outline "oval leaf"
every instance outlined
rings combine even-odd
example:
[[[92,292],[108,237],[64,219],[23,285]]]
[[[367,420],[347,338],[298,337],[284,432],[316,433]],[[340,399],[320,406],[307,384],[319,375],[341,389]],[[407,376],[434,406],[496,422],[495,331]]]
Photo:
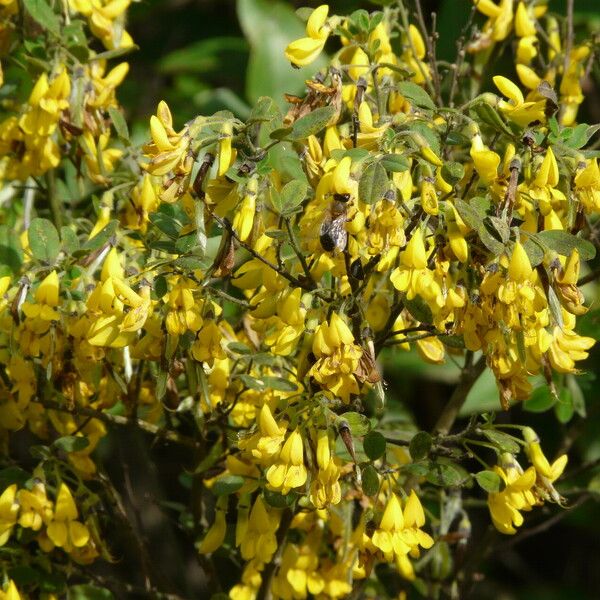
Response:
[[[334,116],[336,112],[336,108],[332,106],[324,106],[316,109],[310,113],[298,119],[293,125],[292,130],[288,138],[295,141],[304,139],[319,132],[324,129]]]
[[[377,494],[379,487],[380,482],[379,480],[379,476],[375,468],[371,465],[366,465],[362,470],[362,488],[364,493],[369,496],[373,496]]]
[[[244,485],[244,478],[239,475],[233,475],[225,475],[216,479],[211,489],[214,494],[218,496],[225,495],[229,495],[239,490]]]
[[[405,81],[397,84],[397,88],[398,92],[413,104],[420,107],[432,110],[435,110],[435,105],[432,99],[424,89],[413,82]]]
[[[477,482],[482,489],[489,493],[494,493],[500,491],[502,483],[500,476],[496,473],[492,471],[488,470],[483,471],[479,472],[474,475]]]
[[[371,431],[364,437],[363,444],[364,451],[368,458],[372,460],[376,460],[382,456],[383,456],[386,450],[386,441],[383,435],[376,431]]]
[[[430,452],[433,440],[430,434],[424,431],[420,431],[411,439],[409,446],[409,451],[412,459],[416,461],[425,458]]]
[[[40,218],[34,218],[31,222],[28,232],[29,245],[34,258],[47,264],[54,264],[60,250],[60,242],[58,233],[55,227],[49,220]]]
[[[373,162],[364,169],[359,182],[359,197],[361,201],[367,204],[374,204],[383,198],[389,187],[389,183],[385,169],[380,162]]]

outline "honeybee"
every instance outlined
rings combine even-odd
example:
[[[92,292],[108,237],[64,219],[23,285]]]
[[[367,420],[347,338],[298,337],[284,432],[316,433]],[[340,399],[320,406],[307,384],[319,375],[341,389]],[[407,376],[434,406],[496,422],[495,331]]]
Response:
[[[345,226],[347,219],[347,205],[350,199],[350,194],[334,194],[333,199],[327,211],[320,228],[319,238],[321,246],[325,251],[330,252],[336,250],[343,252],[346,248],[348,236]]]

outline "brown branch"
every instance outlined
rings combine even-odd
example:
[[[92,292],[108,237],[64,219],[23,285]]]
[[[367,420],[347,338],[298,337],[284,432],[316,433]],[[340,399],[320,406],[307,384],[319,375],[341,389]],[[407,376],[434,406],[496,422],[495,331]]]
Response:
[[[563,509],[548,519],[531,528],[519,532],[516,536],[504,543],[498,546],[497,550],[503,551],[516,545],[526,539],[544,532],[548,530],[567,516],[574,510],[592,498],[592,494],[588,493],[583,493],[572,506]]]
[[[467,356],[460,381],[438,419],[433,430],[438,434],[444,435],[448,433],[452,427],[471,389],[485,368],[486,364],[485,356],[481,356],[479,360],[473,365],[471,364],[472,358],[472,354],[467,352]]]
[[[31,401],[48,409],[79,416],[83,416],[95,418],[109,425],[133,426],[140,430],[168,441],[192,448],[197,447],[197,442],[193,438],[183,435],[176,431],[162,428],[161,427],[140,419],[134,419],[119,415],[115,415],[97,410],[92,408],[78,406],[74,407],[70,407],[51,400],[43,400],[38,398]]]
[[[255,258],[270,268],[296,286],[308,291],[312,291],[310,284],[302,281],[292,275],[280,266],[276,265],[256,252],[250,245],[242,241],[237,234],[229,221],[218,216],[214,212],[209,211],[211,215],[220,226],[228,231],[238,244],[248,252]]]
[[[433,33],[429,34],[426,27],[420,0],[415,0],[416,15],[425,40],[433,85],[436,103],[440,106],[442,105],[441,92],[441,86],[439,74],[436,62],[436,55],[434,39],[435,34],[435,22],[436,14],[432,12],[432,17],[434,21]]]
[[[577,283],[578,286],[582,286],[595,280],[599,278],[600,278],[600,268],[594,270],[588,274],[580,278]]]

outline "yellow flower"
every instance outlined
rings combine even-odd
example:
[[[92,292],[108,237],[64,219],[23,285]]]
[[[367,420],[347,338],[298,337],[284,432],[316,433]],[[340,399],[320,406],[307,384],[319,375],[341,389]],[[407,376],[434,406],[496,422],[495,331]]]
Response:
[[[35,483],[30,491],[26,489],[19,490],[17,494],[17,500],[20,506],[19,525],[22,527],[31,529],[35,531],[39,531],[43,524],[49,523],[52,518],[52,502],[47,498],[44,483]]]
[[[196,302],[194,298],[193,293],[197,286],[191,279],[182,277],[177,279],[169,292],[167,299],[169,310],[165,320],[165,324],[168,332],[172,335],[181,335],[188,331],[196,332],[202,327],[203,321],[200,310],[200,306]]]
[[[479,133],[472,137],[470,155],[473,160],[474,166],[483,183],[490,183],[496,180],[498,173],[498,167],[501,161],[500,156],[485,146]]]
[[[425,523],[425,518],[422,506],[413,489],[408,497],[403,513],[399,499],[393,492],[387,503],[378,528],[374,532],[371,539],[373,546],[382,552],[388,562],[395,561],[401,574],[408,579],[414,579],[414,569],[408,557],[409,552],[412,556],[418,556],[420,546],[426,549],[431,548],[434,542],[432,538],[421,529]]]
[[[37,320],[48,323],[44,324],[42,323],[36,329],[39,334],[48,329],[49,322],[59,320],[60,316],[56,308],[59,303],[59,280],[56,271],[52,271],[40,284],[35,295],[35,303],[24,302],[21,308],[28,319]]]
[[[540,100],[536,101],[526,101],[521,91],[516,84],[505,77],[501,76],[494,76],[493,81],[503,95],[510,99],[507,102],[503,100],[499,102],[498,107],[507,117],[521,127],[526,127],[532,123],[537,122],[544,123],[546,119],[545,114],[545,101]]]
[[[202,554],[208,554],[213,552],[219,548],[222,545],[225,538],[226,530],[226,517],[228,497],[226,496],[220,496],[215,509],[215,520],[198,548],[198,552]]]
[[[521,526],[524,521],[520,511],[528,511],[537,503],[532,491],[536,478],[536,472],[534,467],[530,467],[524,473],[513,456],[508,454],[503,454],[501,458],[501,466],[494,466],[493,470],[498,474],[505,486],[503,490],[498,492],[491,492],[488,496],[488,506],[493,524],[501,533],[510,534],[516,533],[515,527]]]
[[[281,514],[278,509],[268,508],[259,494],[250,512],[247,528],[240,547],[242,558],[246,560],[256,559],[261,564],[267,563],[271,559],[277,548],[276,532],[279,526]]]
[[[193,162],[188,152],[190,141],[188,126],[184,127],[178,134],[173,128],[173,121],[171,112],[166,102],[161,101],[157,108],[157,114],[152,116],[150,120],[150,129],[152,142],[143,147],[150,162],[143,167],[154,176],[162,176],[173,170],[177,175],[190,173]]]
[[[435,313],[445,304],[440,285],[436,279],[436,273],[427,267],[427,255],[421,230],[417,228],[405,248],[400,254],[400,265],[390,274],[390,280],[396,289],[406,293],[406,299],[411,300],[418,296],[422,297]]]
[[[318,326],[313,339],[312,350],[318,361],[311,368],[309,373],[323,388],[328,390],[337,397],[341,398],[343,402],[348,402],[351,394],[358,394],[359,386],[355,376],[362,353],[361,348],[354,343],[354,336],[346,324],[339,315],[333,313],[329,323],[323,323]]]
[[[241,203],[236,210],[232,225],[241,241],[246,241],[250,235],[252,231],[256,209],[256,199],[258,187],[258,177],[251,177],[246,186],[244,196]]]
[[[13,580],[9,580],[8,586],[5,591],[0,590],[0,600],[22,600],[23,597],[20,594]]]
[[[68,554],[76,548],[80,548],[86,545],[90,538],[90,533],[87,527],[78,520],[79,513],[68,486],[61,482],[55,504],[52,521],[48,524],[46,532],[49,539],[53,545],[63,548]]]
[[[283,494],[287,494],[291,489],[303,486],[307,479],[307,472],[304,462],[302,438],[298,429],[295,429],[289,436],[285,442],[276,460],[268,469],[266,475],[269,486],[273,489],[279,491]]]
[[[341,499],[341,488],[339,482],[340,473],[339,460],[331,456],[329,435],[326,430],[321,430],[318,435],[317,446],[317,460],[318,470],[311,483],[310,492],[310,499],[314,506],[320,509],[326,508],[330,504],[338,504]]]
[[[259,431],[249,439],[245,440],[240,440],[239,445],[242,450],[249,451],[254,458],[264,462],[270,461],[270,459],[278,453],[280,448],[284,441],[287,428],[287,423],[277,424],[267,402],[262,407],[258,416],[258,421]]]
[[[596,212],[600,212],[600,170],[597,159],[593,158],[583,162],[583,168],[579,168],[575,177],[575,193],[578,199],[582,204],[587,213]]]
[[[124,29],[122,24],[126,10],[128,9],[131,0],[69,0],[69,5],[73,11],[78,12],[87,17],[90,28],[93,34],[101,40],[107,49],[127,48],[133,45],[133,41],[128,33]]]
[[[109,133],[102,133],[96,141],[91,132],[87,129],[81,137],[81,143],[84,154],[84,158],[88,171],[89,176],[92,181],[100,185],[107,185],[111,182],[107,176],[114,171],[116,164],[123,154],[123,151],[117,148],[109,148],[110,137]]]
[[[8,540],[17,521],[19,509],[19,505],[16,500],[17,484],[12,484],[5,489],[0,497],[0,547],[4,545]]]
[[[329,35],[331,29],[326,25],[329,9],[329,5],[321,5],[312,12],[307,22],[306,29],[307,37],[299,39],[289,44],[285,51],[286,58],[294,65],[298,67],[306,66],[312,63],[320,54],[323,49]]]

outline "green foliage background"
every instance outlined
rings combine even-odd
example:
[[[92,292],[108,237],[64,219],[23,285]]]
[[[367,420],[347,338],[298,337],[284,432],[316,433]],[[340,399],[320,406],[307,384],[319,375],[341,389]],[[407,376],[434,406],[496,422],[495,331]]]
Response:
[[[129,122],[133,124],[133,136],[141,140],[147,136],[147,120],[161,98],[169,103],[178,127],[197,114],[209,114],[225,107],[245,119],[253,102],[261,95],[271,95],[284,107],[283,92],[301,93],[304,81],[323,63],[293,71],[282,55],[287,42],[302,36],[304,27],[293,11],[301,5],[316,6],[320,3],[273,0],[147,0],[132,5],[128,29],[140,49],[129,57],[131,73],[119,93]],[[539,600],[599,598],[600,581],[600,403],[596,373],[600,373],[600,349],[596,348],[585,367],[588,371],[556,405],[541,386],[529,403],[497,418],[505,422],[516,421],[533,426],[543,439],[550,457],[566,436],[578,438],[570,450],[570,463],[581,472],[581,480],[590,490],[576,510],[563,512],[548,507],[526,525],[535,535],[518,537],[520,542],[486,531],[487,515],[483,499],[480,513],[474,512],[472,544],[479,544],[486,560],[475,568],[483,574],[471,597]],[[149,527],[148,547],[154,564],[161,565],[162,575],[176,592],[195,597],[205,592],[199,566],[181,559],[190,552],[178,534],[177,523],[169,523],[170,510],[178,508],[160,503],[161,486],[184,486],[186,482],[169,482],[169,465],[183,459],[175,453],[149,457],[129,439],[111,439],[110,447],[105,448],[106,458],[116,459],[124,453],[140,452],[130,469],[119,474],[124,486],[134,485],[133,507]],[[383,356],[391,418],[408,419],[398,401],[411,411],[419,429],[429,430],[458,379],[459,368],[450,361],[444,366],[427,365],[415,354],[398,352]],[[423,0],[424,14],[437,13],[438,59],[454,61],[457,41],[473,5],[467,0]],[[496,387],[490,373],[479,380],[463,409],[464,417],[475,410],[497,410],[499,406]],[[575,21],[579,35],[600,30],[600,2],[596,0],[575,0]],[[584,289],[593,309],[581,322],[581,333],[600,339],[599,285],[593,282]],[[600,91],[591,84],[579,120],[595,123],[600,121]],[[331,12],[341,14],[360,8],[375,8],[372,3],[349,0],[331,0]],[[236,565],[217,565],[226,590],[229,586]],[[126,573],[135,560],[124,552],[116,568]],[[551,529],[538,531],[535,524],[550,519],[554,513],[557,522]],[[551,0],[551,9],[564,13],[566,0]],[[510,77],[514,66],[507,64],[498,66]],[[600,81],[600,61],[596,61],[594,81]],[[567,482],[572,489],[580,487],[576,476]],[[147,470],[152,461],[156,462],[155,470]]]

